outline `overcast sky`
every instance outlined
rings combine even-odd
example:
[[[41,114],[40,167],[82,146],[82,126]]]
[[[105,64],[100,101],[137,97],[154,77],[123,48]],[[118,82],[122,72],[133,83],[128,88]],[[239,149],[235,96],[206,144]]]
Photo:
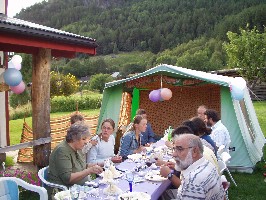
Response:
[[[29,7],[32,5],[35,5],[33,4],[41,2],[44,0],[8,0],[8,5],[7,14],[9,17],[13,17],[15,15],[20,12],[21,9]]]

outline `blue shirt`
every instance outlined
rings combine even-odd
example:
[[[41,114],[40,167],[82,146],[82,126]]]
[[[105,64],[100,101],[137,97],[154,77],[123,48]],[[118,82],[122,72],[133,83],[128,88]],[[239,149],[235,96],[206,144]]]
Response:
[[[124,157],[129,155],[133,154],[133,151],[139,148],[139,145],[140,147],[138,140],[137,142],[135,131],[128,131],[130,132],[126,132],[121,139],[120,143],[120,147],[119,152],[120,156]]]
[[[147,126],[146,131],[141,133],[141,145],[143,145],[143,146],[148,143],[154,143],[155,141],[154,137],[155,135],[153,131],[150,123],[147,123]]]

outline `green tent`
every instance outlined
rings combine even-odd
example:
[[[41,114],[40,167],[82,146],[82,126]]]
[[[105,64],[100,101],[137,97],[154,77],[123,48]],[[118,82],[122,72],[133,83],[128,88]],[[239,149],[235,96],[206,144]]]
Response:
[[[177,127],[181,121],[187,120],[195,114],[198,106],[203,104],[220,112],[222,123],[228,128],[231,138],[231,149],[230,154],[232,158],[229,164],[230,169],[234,169],[239,171],[252,172],[255,164],[260,161],[263,155],[262,151],[265,140],[257,119],[256,115],[247,87],[244,88],[244,99],[239,101],[233,99],[230,90],[230,84],[234,78],[184,68],[180,67],[162,64],[132,77],[112,82],[106,84],[103,95],[103,99],[99,119],[99,126],[104,119],[111,118],[118,124],[120,117],[121,101],[123,92],[128,92],[132,96],[131,109],[131,117],[135,116],[135,111],[140,107],[149,110],[149,116],[153,116],[152,126],[157,127],[158,132],[162,135],[164,130],[170,125]],[[155,87],[159,88],[166,84],[173,92],[172,97],[169,101],[159,102],[155,103],[147,100],[149,92]]]

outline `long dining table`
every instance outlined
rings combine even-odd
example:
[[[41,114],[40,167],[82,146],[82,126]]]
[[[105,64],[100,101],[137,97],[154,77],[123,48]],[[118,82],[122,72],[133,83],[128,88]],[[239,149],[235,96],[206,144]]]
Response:
[[[171,182],[167,179],[161,181],[153,180],[148,180],[143,177],[142,178],[146,180],[144,180],[133,184],[132,189],[133,192],[143,192],[148,194],[151,196],[151,200],[157,200],[166,189],[170,186]],[[138,163],[131,160],[132,159],[128,159],[123,162],[115,165],[117,170],[118,170],[122,173],[125,173],[125,171],[133,171],[138,164]],[[116,186],[119,188],[124,192],[128,192],[129,190],[129,185],[128,181],[124,178],[124,174],[119,178],[115,179],[116,181]],[[97,197],[93,196],[87,196],[87,200],[96,199],[108,199],[108,195],[104,194],[103,190],[107,187],[109,186],[105,184],[99,184],[99,193]],[[154,145],[157,147],[164,145],[164,141],[159,141]],[[103,178],[99,177],[93,181],[98,182]],[[118,199],[118,195],[110,198],[111,199]],[[145,169],[144,171],[145,173],[150,169]],[[137,176],[138,178],[138,173],[136,171],[135,176]],[[155,170],[159,171],[159,167]]]

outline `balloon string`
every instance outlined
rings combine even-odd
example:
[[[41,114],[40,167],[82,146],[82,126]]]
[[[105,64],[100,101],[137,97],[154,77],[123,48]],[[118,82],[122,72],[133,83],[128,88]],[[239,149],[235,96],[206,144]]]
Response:
[[[162,73],[161,75],[161,90],[162,88]]]

